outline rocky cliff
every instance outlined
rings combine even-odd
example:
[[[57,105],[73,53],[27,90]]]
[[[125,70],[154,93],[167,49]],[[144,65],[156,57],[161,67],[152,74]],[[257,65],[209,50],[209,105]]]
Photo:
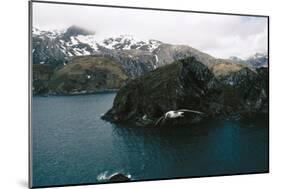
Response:
[[[267,72],[266,68],[258,71],[249,69],[248,67],[229,63],[224,63],[216,64],[210,68],[198,61],[194,57],[190,57],[176,61],[171,64],[161,67],[131,81],[120,89],[114,101],[113,107],[102,117],[105,119],[117,123],[125,123],[130,122],[139,125],[155,125],[156,121],[167,112],[173,110],[190,109],[202,112],[205,114],[200,114],[184,113],[183,117],[171,120],[167,119],[163,124],[174,125],[193,123],[210,117],[249,116],[258,113],[267,113],[268,107]]]

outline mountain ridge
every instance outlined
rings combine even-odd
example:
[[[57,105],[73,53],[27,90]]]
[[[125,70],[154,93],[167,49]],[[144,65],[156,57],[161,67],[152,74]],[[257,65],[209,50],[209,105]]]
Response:
[[[86,30],[77,26],[71,26],[67,30],[43,31],[33,27],[33,40],[32,44],[33,64],[35,70],[44,75],[42,77],[38,75],[34,76],[35,83],[42,83],[43,87],[49,82],[45,79],[47,78],[53,77],[54,72],[52,70],[64,69],[64,67],[70,65],[76,57],[88,57],[88,59],[96,59],[93,57],[103,57],[103,60],[112,59],[113,63],[120,65],[129,79],[133,79],[158,68],[172,63],[173,62],[190,57],[193,57],[200,62],[205,65],[211,70],[219,74],[233,70],[248,67],[253,70],[259,67],[263,67],[268,63],[268,59],[264,59],[261,54],[257,54],[251,58],[252,63],[247,63],[237,58],[223,59],[219,59],[207,54],[187,45],[177,45],[165,43],[157,40],[138,41],[129,35],[122,35],[118,37],[113,37],[100,40],[96,40],[96,33],[91,31]],[[35,91],[42,91],[39,85],[35,85]],[[47,73],[42,70],[44,66],[47,70]],[[257,58],[260,62],[254,62]],[[80,92],[86,90],[82,89]]]
[[[114,53],[111,51],[123,51],[130,50],[132,51],[137,50],[150,53],[154,58],[154,66],[164,65],[178,59],[184,58],[189,55],[195,57],[204,64],[209,65],[216,62],[216,60],[221,58],[216,58],[206,53],[200,51],[187,45],[178,45],[165,43],[155,39],[145,40],[135,40],[133,36],[129,35],[122,35],[115,37],[111,37],[100,39],[99,40],[95,32],[90,31],[74,25],[64,30],[44,31],[33,27],[33,55],[36,57],[33,62],[35,64],[41,63],[42,64],[46,63],[46,57],[56,60],[53,64],[67,64],[71,56],[79,56],[99,54],[107,54]],[[264,66],[268,64],[268,56],[265,54],[257,53],[245,60],[243,60],[237,57],[233,56],[226,60],[235,63],[245,64],[249,66],[258,67]],[[45,55],[42,51],[46,51]],[[56,53],[56,57],[52,54]]]

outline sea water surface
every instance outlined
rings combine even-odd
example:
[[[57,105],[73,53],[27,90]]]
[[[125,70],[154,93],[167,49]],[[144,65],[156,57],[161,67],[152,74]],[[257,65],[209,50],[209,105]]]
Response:
[[[260,117],[246,122],[231,120],[215,120],[197,125],[192,125],[184,127],[166,128],[129,127],[112,124],[101,119],[101,115],[111,108],[116,93],[101,93],[89,95],[67,96],[33,97],[32,108],[32,186],[70,185],[74,184],[97,183],[102,182],[102,178],[114,173],[119,172],[130,175],[132,180],[144,180],[185,177],[205,176],[227,174],[262,172],[268,172],[268,120]]]

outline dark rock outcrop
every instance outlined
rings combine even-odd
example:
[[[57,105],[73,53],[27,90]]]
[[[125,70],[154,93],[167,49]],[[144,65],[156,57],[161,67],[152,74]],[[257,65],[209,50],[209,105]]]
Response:
[[[194,114],[187,114],[182,118],[169,121],[169,125],[177,125],[197,122],[205,118],[237,115],[250,115],[258,113],[266,113],[268,110],[268,93],[265,80],[266,70],[254,71],[244,66],[228,63],[220,63],[210,69],[205,65],[197,61],[194,57],[190,57],[159,68],[131,81],[126,85],[120,89],[114,101],[113,107],[103,116],[104,119],[118,123],[125,123],[130,122],[139,125],[154,125],[157,120],[167,112],[171,110],[190,109],[200,111],[206,113],[202,115]]]
[[[206,66],[192,58],[188,58],[159,68],[140,77],[128,83],[127,85],[120,89],[114,101],[114,104],[111,110],[106,113],[103,118],[116,122],[133,122],[145,125],[154,124],[159,117],[170,110],[187,109],[192,109],[208,113],[204,116],[211,116],[217,113],[221,105],[216,102],[220,95],[219,84],[213,73]],[[202,118],[197,116],[199,115],[193,114],[187,117],[190,119],[184,119],[185,122],[196,122]]]
[[[111,175],[109,179],[109,182],[126,182],[131,180],[129,177],[121,173],[118,173]]]

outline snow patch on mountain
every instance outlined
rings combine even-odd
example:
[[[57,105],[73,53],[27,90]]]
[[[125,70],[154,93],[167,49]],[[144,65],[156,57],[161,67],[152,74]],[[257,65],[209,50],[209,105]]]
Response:
[[[233,56],[228,59],[232,60],[234,62],[242,64],[245,64],[252,67],[267,67],[268,65],[268,55],[264,53],[255,53],[255,54],[245,59],[243,59]]]
[[[101,38],[95,34],[89,33],[80,34],[82,29],[77,27],[72,27],[70,32],[69,28],[65,30],[60,30],[44,31],[37,28],[33,28],[33,37],[37,37],[43,40],[49,40],[56,44],[60,51],[67,56],[80,56],[89,55],[100,52],[102,50],[128,50],[137,49],[152,52],[160,46],[162,42],[155,40],[137,40],[130,35],[122,35],[115,37],[107,37]],[[77,28],[77,33],[75,30]],[[50,47],[53,48],[53,46]]]
[[[157,55],[156,54],[155,56],[156,64],[159,60]]]

